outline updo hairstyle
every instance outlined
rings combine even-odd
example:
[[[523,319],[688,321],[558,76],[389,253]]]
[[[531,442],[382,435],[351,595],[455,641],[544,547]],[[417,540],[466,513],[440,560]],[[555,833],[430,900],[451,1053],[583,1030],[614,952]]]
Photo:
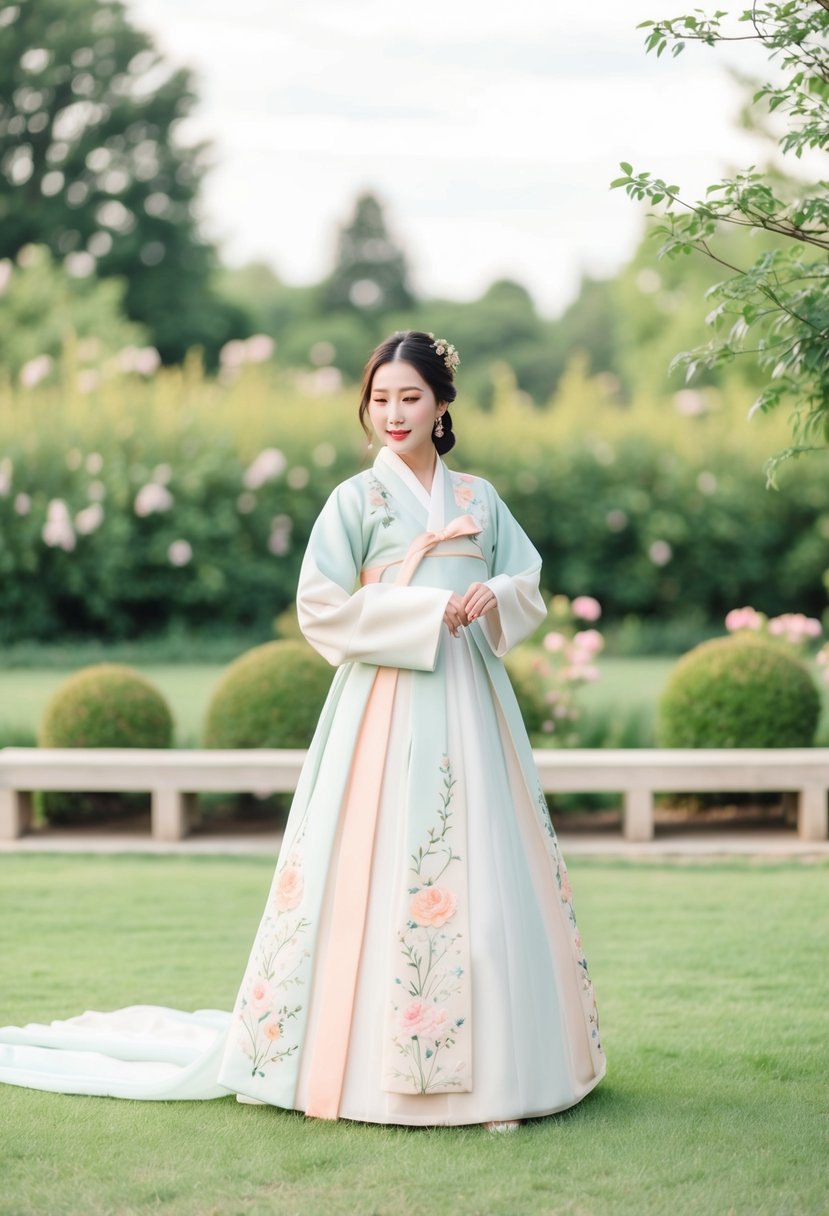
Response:
[[[395,361],[405,361],[414,366],[422,378],[433,392],[437,403],[450,403],[454,401],[457,392],[453,379],[453,372],[445,365],[444,356],[438,354],[429,334],[419,331],[410,330],[397,332],[378,345],[369,358],[364,370],[359,411],[359,421],[370,441],[373,433],[366,417],[370,400],[374,375],[382,365]],[[451,417],[447,408],[442,415],[444,433],[441,438],[432,433],[432,441],[438,453],[442,455],[450,450],[455,443]]]

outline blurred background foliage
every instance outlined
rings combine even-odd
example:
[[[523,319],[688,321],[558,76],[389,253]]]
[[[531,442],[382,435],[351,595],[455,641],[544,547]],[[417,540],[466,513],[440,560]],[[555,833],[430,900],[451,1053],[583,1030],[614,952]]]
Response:
[[[123,3],[97,0],[21,0],[0,10],[0,641],[152,638],[164,632],[244,635],[251,643],[272,637],[274,619],[290,605],[307,532],[332,484],[364,467],[370,458],[356,420],[356,387],[368,350],[393,329],[421,328],[446,336],[460,351],[457,445],[449,463],[490,477],[542,551],[548,591],[595,595],[604,606],[603,626],[623,649],[675,653],[720,628],[724,612],[745,602],[771,614],[794,610],[822,614],[829,557],[829,490],[823,458],[793,464],[775,493],[764,488],[763,463],[787,441],[785,419],[745,416],[762,380],[750,360],[685,374],[666,370],[676,352],[700,340],[700,303],[719,270],[701,255],[657,263],[650,221],[631,260],[609,279],[583,277],[574,299],[558,318],[543,317],[523,284],[500,278],[473,301],[420,298],[413,289],[406,247],[371,190],[360,194],[340,226],[333,265],[320,283],[291,287],[266,263],[229,268],[201,228],[198,194],[212,154],[207,144],[187,145],[180,131],[197,98],[191,73],[167,66],[148,36],[131,26]],[[722,231],[722,254],[735,264],[774,249],[774,233]]]

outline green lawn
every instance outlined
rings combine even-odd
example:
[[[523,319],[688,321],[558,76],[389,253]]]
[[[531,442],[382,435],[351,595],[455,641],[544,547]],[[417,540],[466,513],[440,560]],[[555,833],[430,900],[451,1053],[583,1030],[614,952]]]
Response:
[[[639,863],[576,859],[570,864],[579,923],[595,985],[609,1074],[593,1093],[570,1111],[526,1125],[515,1135],[496,1138],[479,1128],[414,1130],[305,1120],[300,1114],[238,1105],[232,1097],[207,1103],[143,1103],[48,1094],[0,1086],[0,1212],[15,1216],[131,1216],[145,1213],[186,1216],[479,1214],[483,1216],[664,1216],[816,1216],[827,1211],[826,1165],[829,1142],[826,1093],[829,909],[829,863]],[[40,1020],[137,1002],[230,1008],[273,869],[262,859],[26,856],[0,856],[0,1024]]]

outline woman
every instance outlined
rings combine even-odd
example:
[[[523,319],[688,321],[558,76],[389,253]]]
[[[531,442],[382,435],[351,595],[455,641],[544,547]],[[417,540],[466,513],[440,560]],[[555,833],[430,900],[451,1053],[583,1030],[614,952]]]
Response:
[[[561,1111],[580,1101],[606,1074],[595,1002],[573,910],[572,894],[516,700],[500,659],[544,620],[539,555],[488,481],[449,470],[440,457],[454,445],[451,416],[457,351],[431,334],[406,330],[380,343],[365,367],[359,420],[380,446],[372,467],[336,486],[313,527],[300,575],[296,604],[303,635],[337,670],[299,779],[275,875],[232,1015],[214,1010],[191,1014],[145,1006],[0,1033],[0,1079],[47,1089],[147,1098],[212,1097],[234,1091],[241,1100],[301,1110],[309,1116],[425,1126],[481,1123],[494,1130],[513,1130],[522,1119]]]
[[[519,710],[500,657],[534,630],[547,614],[539,589],[540,558],[489,482],[449,470],[439,456],[455,444],[448,406],[455,398],[455,348],[428,333],[397,332],[375,350],[365,369],[359,419],[369,418],[379,449],[372,467],[337,486],[313,527],[300,575],[297,599],[300,626],[309,643],[338,668],[290,814],[279,865],[235,1008],[219,1080],[242,1095],[323,1117],[409,1124],[509,1123],[566,1108],[581,1099],[605,1074],[595,1004],[573,912],[570,889]]]

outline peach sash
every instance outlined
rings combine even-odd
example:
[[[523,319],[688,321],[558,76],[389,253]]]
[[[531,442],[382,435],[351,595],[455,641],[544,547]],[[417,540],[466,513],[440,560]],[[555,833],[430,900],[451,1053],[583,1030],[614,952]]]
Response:
[[[353,757],[351,772],[341,812],[342,834],[336,861],[330,936],[327,946],[325,968],[318,985],[320,1014],[313,1044],[305,1114],[319,1118],[336,1119],[343,1086],[366,913],[375,833],[398,669],[378,667],[366,706]],[[463,514],[441,531],[425,531],[412,541],[394,583],[407,586],[424,556],[440,542],[480,533],[481,525],[469,514]]]

